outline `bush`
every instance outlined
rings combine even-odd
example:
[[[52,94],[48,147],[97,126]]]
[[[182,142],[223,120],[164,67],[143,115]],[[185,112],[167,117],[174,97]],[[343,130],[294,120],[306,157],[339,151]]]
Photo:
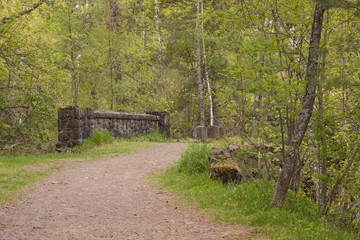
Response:
[[[185,151],[182,155],[180,160],[176,166],[176,168],[178,172],[187,174],[191,175],[204,173],[208,171],[210,167],[210,150],[206,144],[191,144]]]
[[[96,131],[90,139],[85,140],[84,144],[88,143],[93,144],[97,146],[101,146],[100,145],[112,143],[114,141],[114,137],[112,135],[109,131]]]
[[[111,132],[104,130],[106,131],[96,131],[91,138],[85,140],[83,144],[79,146],[75,147],[73,151],[78,153],[101,145],[113,143],[115,139],[112,135]]]

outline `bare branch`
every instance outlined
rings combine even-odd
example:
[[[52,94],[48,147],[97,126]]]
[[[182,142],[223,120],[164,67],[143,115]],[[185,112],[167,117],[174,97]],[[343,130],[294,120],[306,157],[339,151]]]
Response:
[[[9,20],[17,18],[19,18],[24,15],[27,14],[31,13],[34,10],[41,6],[46,0],[41,0],[37,3],[36,3],[29,8],[21,12],[14,16],[12,16],[4,17],[0,22],[0,26],[4,25],[5,23],[6,25],[6,21]]]

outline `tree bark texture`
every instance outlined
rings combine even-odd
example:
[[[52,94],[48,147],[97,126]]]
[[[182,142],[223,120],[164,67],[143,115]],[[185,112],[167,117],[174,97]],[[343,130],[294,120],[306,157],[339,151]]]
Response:
[[[261,161],[262,141],[261,141],[263,133],[262,135],[262,131],[263,115],[263,96],[261,95],[259,95],[259,127],[258,131],[259,131],[258,154],[258,169],[260,172],[261,168]]]
[[[319,111],[318,118],[318,131],[325,132],[324,113],[323,90],[323,81],[325,80],[326,76],[325,72],[325,68],[327,53],[326,49],[323,50],[321,76],[320,80],[318,84],[318,113]],[[319,174],[326,176],[328,167],[327,155],[327,144],[326,139],[324,134],[320,134],[319,141],[318,159],[319,163],[318,170],[319,168]],[[328,186],[326,181],[319,180],[318,199],[318,203],[319,209],[321,214],[324,214],[326,207],[326,197],[328,189]],[[326,40],[327,34],[327,29],[325,29],[324,34],[324,40]],[[329,15],[329,10],[327,10],[327,24],[330,18]]]
[[[197,69],[198,87],[199,101],[200,121],[200,125],[201,127],[205,127],[205,122],[204,105],[204,101],[202,85],[201,68],[201,55],[200,36],[199,38],[200,30],[200,1],[198,0],[196,4],[197,11],[197,15],[196,26],[197,33],[195,41],[196,54],[197,62]]]
[[[312,30],[310,41],[308,61],[307,66],[307,70],[305,78],[306,84],[306,92],[303,98],[302,106],[302,110],[300,111],[299,118],[289,145],[283,167],[279,177],[274,195],[271,203],[270,208],[277,206],[282,206],[285,200],[287,192],[288,191],[291,179],[296,169],[298,159],[297,152],[301,144],[311,118],[314,103],[316,94],[316,90],[318,74],[317,72],[322,28],[324,11],[321,5],[318,1],[316,4],[313,21]]]

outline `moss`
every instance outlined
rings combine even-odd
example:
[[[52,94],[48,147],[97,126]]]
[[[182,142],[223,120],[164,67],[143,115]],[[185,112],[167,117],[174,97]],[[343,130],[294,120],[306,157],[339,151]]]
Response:
[[[220,179],[224,184],[231,183],[240,183],[242,179],[242,174],[240,169],[236,164],[232,163],[227,163],[223,164],[212,164],[210,168],[210,177],[214,179]]]

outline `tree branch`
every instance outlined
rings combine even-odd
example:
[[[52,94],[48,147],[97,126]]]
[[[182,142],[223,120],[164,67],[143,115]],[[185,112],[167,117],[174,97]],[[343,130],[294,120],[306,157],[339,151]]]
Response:
[[[321,2],[324,9],[337,8],[349,9],[354,8],[358,10],[359,10],[360,6],[360,2],[358,0],[354,2],[355,1],[349,0],[318,0],[316,1]]]
[[[31,13],[34,10],[41,6],[46,0],[41,0],[37,3],[36,3],[29,8],[21,12],[14,16],[12,16],[4,17],[0,22],[0,26],[4,25],[5,23],[6,25],[6,21],[9,20],[17,18],[19,18],[24,15],[27,14]]]

